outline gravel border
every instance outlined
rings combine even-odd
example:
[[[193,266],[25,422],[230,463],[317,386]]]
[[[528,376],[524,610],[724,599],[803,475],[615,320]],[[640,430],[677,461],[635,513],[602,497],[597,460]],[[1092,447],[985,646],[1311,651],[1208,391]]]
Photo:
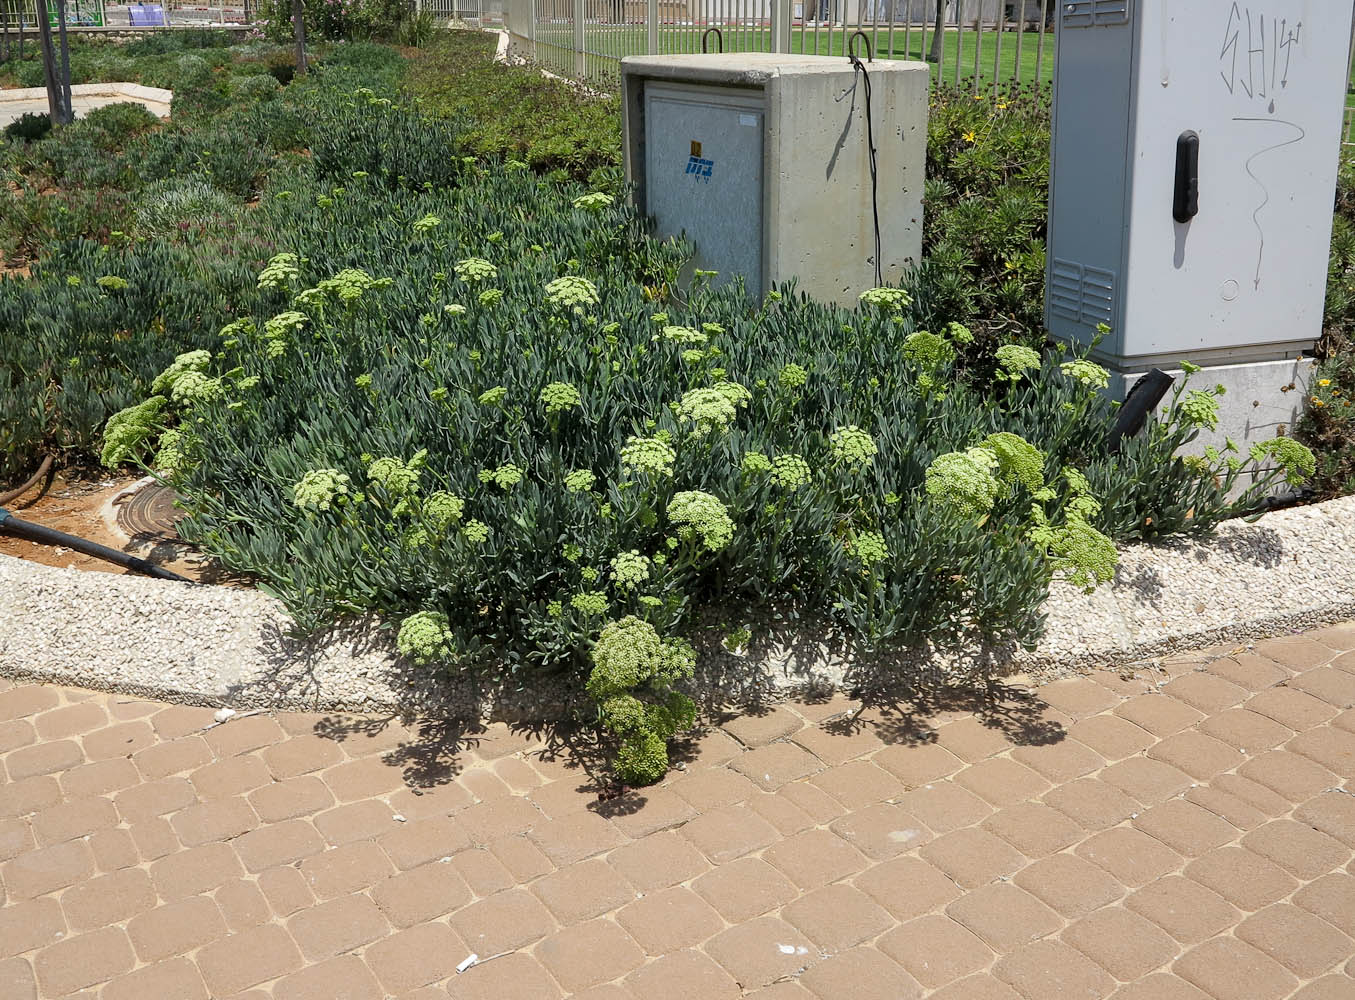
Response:
[[[166,583],[145,578],[65,570],[0,555],[0,677],[50,682],[190,704],[445,715],[458,718],[559,719],[569,710],[568,695],[506,695],[466,679],[439,682],[393,655],[389,634],[370,623],[314,640],[296,641],[286,635],[291,622],[279,602],[256,591]],[[1267,638],[1355,618],[1355,496],[1269,514],[1256,523],[1230,522],[1200,541],[1182,538],[1124,548],[1116,580],[1090,595],[1056,582],[1046,603],[1047,633],[1033,652],[974,650],[971,656],[945,658],[921,655],[900,658],[931,677],[956,676],[978,660],[1045,679],[1096,666],[1119,665],[1206,645]],[[699,681],[706,703],[740,701],[812,687],[843,686],[861,665],[811,635],[798,635],[737,658],[706,644]]]

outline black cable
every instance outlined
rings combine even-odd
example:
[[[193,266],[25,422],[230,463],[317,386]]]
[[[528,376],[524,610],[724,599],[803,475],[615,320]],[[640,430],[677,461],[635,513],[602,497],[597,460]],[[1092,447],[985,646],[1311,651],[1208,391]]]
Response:
[[[866,44],[868,61],[873,62],[873,53],[869,38],[863,31],[857,30],[848,41],[847,55],[855,73],[860,73],[864,87],[864,104],[870,167],[874,238],[875,287],[883,286],[882,261],[882,243],[879,218],[877,150],[873,138],[873,121],[871,101],[871,84],[868,71],[855,52],[855,42],[860,37]]]

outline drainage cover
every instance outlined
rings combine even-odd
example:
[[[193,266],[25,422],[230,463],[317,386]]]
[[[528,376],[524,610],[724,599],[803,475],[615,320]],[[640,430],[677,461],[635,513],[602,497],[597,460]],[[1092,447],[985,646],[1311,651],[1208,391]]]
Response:
[[[156,543],[167,542],[178,542],[177,523],[187,515],[175,506],[176,494],[171,488],[160,486],[146,486],[133,494],[117,507],[116,521],[119,527],[133,540]]]

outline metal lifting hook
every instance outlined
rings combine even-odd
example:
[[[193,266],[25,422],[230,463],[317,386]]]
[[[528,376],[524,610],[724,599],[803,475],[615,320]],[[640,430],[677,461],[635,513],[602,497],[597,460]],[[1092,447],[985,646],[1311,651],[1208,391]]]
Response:
[[[717,27],[710,27],[702,34],[701,41],[701,50],[703,54],[707,54],[707,40],[709,35],[713,32],[716,36],[719,43],[718,53],[723,55],[723,38],[721,30]]]

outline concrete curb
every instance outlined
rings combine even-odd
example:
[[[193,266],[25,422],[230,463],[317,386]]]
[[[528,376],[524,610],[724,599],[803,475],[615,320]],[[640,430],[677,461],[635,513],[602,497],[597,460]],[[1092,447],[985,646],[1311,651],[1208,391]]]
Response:
[[[181,703],[321,710],[383,711],[471,718],[555,719],[568,710],[568,691],[508,698],[473,679],[443,680],[402,662],[393,653],[390,634],[371,623],[316,640],[289,639],[290,620],[278,602],[257,591],[172,584],[142,578],[56,569],[0,555],[0,606],[8,611],[0,630],[0,677],[58,683]],[[1116,580],[1090,595],[1056,582],[1045,605],[1047,633],[1033,652],[975,650],[969,657],[908,656],[897,661],[941,678],[963,674],[965,664],[979,659],[1044,679],[1096,666],[1113,666],[1207,645],[1267,638],[1355,618],[1355,496],[1270,514],[1255,524],[1228,523],[1203,541],[1181,538],[1124,548]],[[843,685],[857,666],[839,651],[806,636],[752,656],[726,657],[701,671],[708,702]]]

